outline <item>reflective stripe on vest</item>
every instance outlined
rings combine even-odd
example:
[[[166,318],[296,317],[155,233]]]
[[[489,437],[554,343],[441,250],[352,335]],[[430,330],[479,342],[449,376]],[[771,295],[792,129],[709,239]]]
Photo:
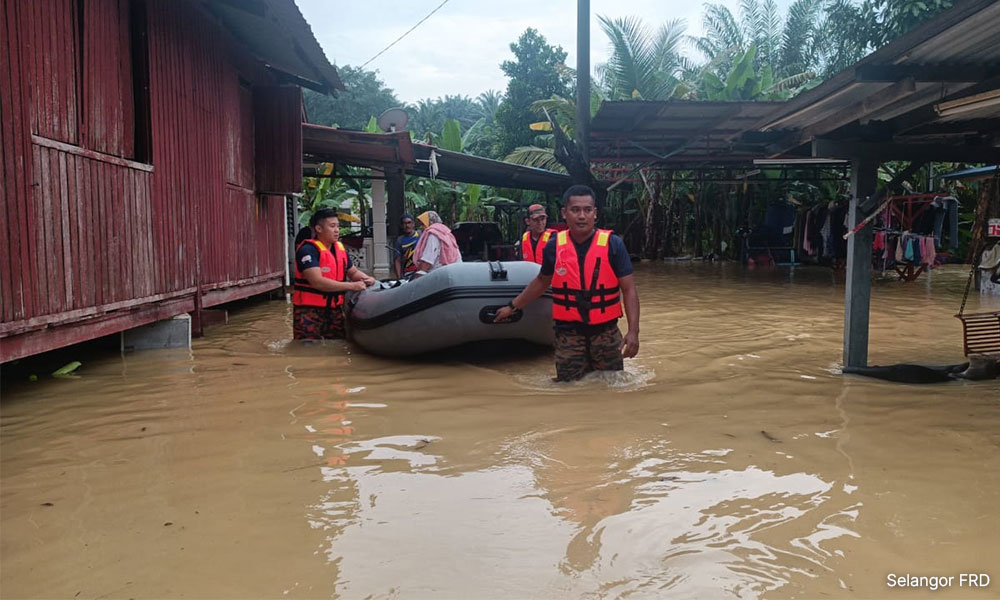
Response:
[[[322,291],[312,287],[309,282],[302,274],[297,259],[295,265],[295,276],[293,290],[293,305],[330,308],[336,306],[341,306],[344,302],[344,292],[330,292]],[[297,251],[306,243],[312,244],[318,248],[320,257],[319,264],[323,277],[336,281],[346,281],[346,274],[347,254],[346,249],[340,241],[336,242],[336,256],[321,242],[317,240],[304,240],[295,251]]]
[[[605,323],[621,317],[623,313],[620,300],[619,282],[609,261],[609,243],[611,230],[597,230],[593,236],[584,258],[584,269],[581,274],[575,245],[569,237],[568,231],[560,231],[557,235],[555,268],[551,285],[553,298],[553,316],[554,320],[592,324]]]
[[[530,238],[530,230],[525,232],[522,237],[521,244],[522,260],[542,264],[543,260],[543,251],[550,238],[552,233],[556,231],[552,229],[548,229],[541,234],[535,249],[532,248]]]

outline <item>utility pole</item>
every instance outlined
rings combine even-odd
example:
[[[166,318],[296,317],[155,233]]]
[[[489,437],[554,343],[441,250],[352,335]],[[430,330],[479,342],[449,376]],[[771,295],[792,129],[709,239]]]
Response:
[[[590,111],[590,56],[589,52],[590,40],[590,0],[578,0],[577,55],[577,103],[576,134],[578,147],[585,163],[589,167],[589,153],[588,142]]]

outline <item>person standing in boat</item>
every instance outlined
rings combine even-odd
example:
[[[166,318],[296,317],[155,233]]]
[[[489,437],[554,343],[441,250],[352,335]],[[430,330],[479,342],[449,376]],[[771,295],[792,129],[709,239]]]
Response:
[[[557,230],[547,228],[547,216],[544,206],[540,204],[532,204],[528,209],[528,216],[524,220],[527,229],[522,236],[521,243],[521,260],[543,264],[543,250],[551,237]]]
[[[463,261],[458,246],[457,241],[449,228],[444,224],[436,211],[427,211],[418,215],[417,220],[424,226],[414,252],[414,258],[417,269],[415,277],[419,276],[421,271],[427,273],[442,266]]]
[[[343,306],[345,291],[362,291],[368,286],[374,284],[375,280],[354,266],[344,246],[339,240],[339,217],[334,209],[320,209],[309,219],[313,238],[304,240],[297,246],[293,292],[293,339],[333,339],[345,337]]]
[[[550,239],[543,251],[543,262],[539,273],[517,297],[498,311],[495,321],[504,321],[511,318],[552,286],[556,381],[577,380],[593,370],[619,371],[623,369],[623,359],[636,356],[639,349],[639,299],[633,276],[633,268],[623,240],[609,230],[596,229],[597,208],[594,191],[586,185],[573,185],[563,195],[562,215],[568,225],[568,230],[559,232]],[[622,302],[629,326],[623,339],[617,325],[618,318],[622,316]]]
[[[401,219],[402,235],[397,238],[394,245],[395,257],[395,271],[397,279],[401,279],[404,275],[418,270],[414,261],[414,253],[419,237],[419,233],[415,232],[415,219],[411,214],[405,213]]]

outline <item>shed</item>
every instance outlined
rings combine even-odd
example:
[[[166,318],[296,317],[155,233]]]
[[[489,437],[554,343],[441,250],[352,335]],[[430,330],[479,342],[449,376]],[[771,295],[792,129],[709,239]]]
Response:
[[[116,332],[183,313],[192,313],[197,334],[201,309],[281,287],[285,271],[286,196],[301,187],[301,84],[325,91],[342,85],[292,0],[51,0],[44,2],[0,1],[0,139],[3,213],[0,246],[0,361],[7,361]]]

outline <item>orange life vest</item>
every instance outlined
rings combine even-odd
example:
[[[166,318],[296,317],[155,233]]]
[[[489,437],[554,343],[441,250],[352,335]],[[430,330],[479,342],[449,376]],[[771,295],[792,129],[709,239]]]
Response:
[[[296,260],[293,299],[293,305],[329,308],[342,305],[344,301],[344,292],[329,292],[318,290],[312,287],[309,282],[302,274]],[[306,243],[312,244],[319,249],[319,264],[323,277],[335,281],[346,281],[347,261],[347,251],[341,242],[336,242],[336,256],[322,242],[312,239],[303,241],[298,247],[297,251]]]
[[[521,242],[521,246],[522,260],[542,264],[543,260],[543,251],[551,236],[551,234],[557,231],[553,229],[547,229],[542,233],[536,246],[532,249],[531,241],[530,230],[524,232]]]
[[[553,301],[553,318],[558,321],[579,322],[590,324],[601,324],[621,317],[623,313],[620,300],[619,281],[609,261],[609,241],[612,234],[611,230],[596,230],[584,258],[584,269],[581,274],[576,248],[567,231],[561,231],[557,234],[555,267],[551,284]]]

